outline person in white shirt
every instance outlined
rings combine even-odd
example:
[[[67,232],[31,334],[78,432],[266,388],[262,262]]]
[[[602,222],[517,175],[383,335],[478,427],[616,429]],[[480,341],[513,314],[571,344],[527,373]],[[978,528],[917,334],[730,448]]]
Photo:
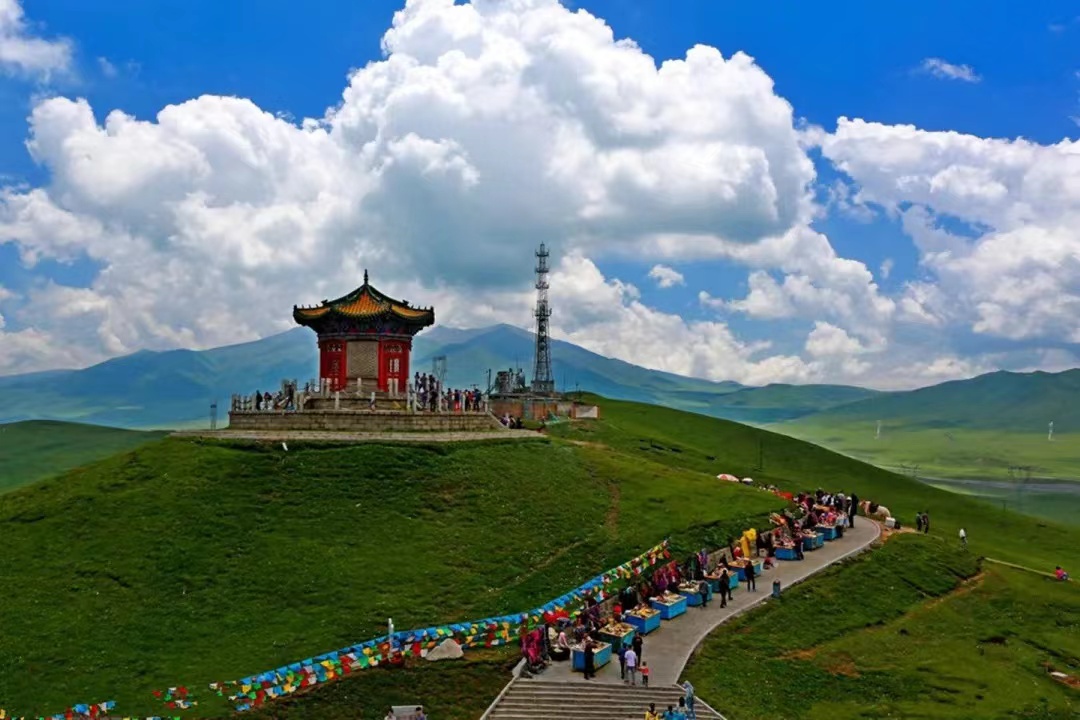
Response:
[[[631,646],[625,653],[625,661],[627,677],[627,684],[636,685],[636,675],[638,663],[638,658],[636,653]]]
[[[966,532],[964,528],[961,528],[959,532],[959,537],[962,544],[965,549],[967,546]]]

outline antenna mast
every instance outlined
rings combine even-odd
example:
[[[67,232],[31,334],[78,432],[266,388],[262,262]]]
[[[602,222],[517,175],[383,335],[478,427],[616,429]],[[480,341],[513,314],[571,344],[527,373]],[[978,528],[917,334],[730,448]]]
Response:
[[[549,330],[549,319],[551,315],[548,299],[548,252],[543,242],[537,252],[536,279],[537,300],[534,314],[536,318],[536,341],[532,388],[533,393],[548,394],[554,393],[555,387],[551,366]]]

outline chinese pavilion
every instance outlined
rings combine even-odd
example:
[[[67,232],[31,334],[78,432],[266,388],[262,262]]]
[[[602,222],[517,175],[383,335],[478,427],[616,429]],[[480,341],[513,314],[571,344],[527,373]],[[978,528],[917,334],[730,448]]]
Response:
[[[415,308],[406,301],[392,299],[370,286],[366,269],[363,285],[345,296],[313,307],[294,307],[293,317],[298,324],[311,328],[317,333],[320,356],[319,377],[328,382],[331,392],[358,387],[396,394],[408,388],[410,373],[410,357],[413,336],[423,329],[434,324],[434,308]]]

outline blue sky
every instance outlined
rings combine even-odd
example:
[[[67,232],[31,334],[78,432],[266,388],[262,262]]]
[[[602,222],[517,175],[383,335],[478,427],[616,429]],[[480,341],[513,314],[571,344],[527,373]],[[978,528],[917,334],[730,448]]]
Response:
[[[630,38],[657,61],[683,57],[694,44],[714,46],[728,59],[738,50],[749,54],[774,83],[774,93],[794,106],[794,120],[834,134],[839,117],[858,118],[886,127],[911,124],[928,139],[949,131],[979,138],[1028,139],[1042,148],[1080,136],[1080,9],[1052,2],[911,2],[901,6],[861,2],[770,2],[584,0],[573,4],[610,24],[616,38]],[[308,6],[277,0],[156,0],[152,3],[23,0],[23,36],[68,41],[73,52],[67,68],[46,72],[10,64],[0,78],[0,178],[14,193],[46,188],[55,202],[73,212],[86,206],[68,205],[54,167],[35,163],[26,149],[31,109],[47,97],[86,98],[99,124],[115,108],[148,122],[163,108],[208,94],[247,98],[264,111],[290,119],[318,118],[340,101],[351,70],[385,59],[380,44],[403,0],[328,1]],[[752,272],[764,272],[778,282],[801,271],[734,258],[728,253],[665,258],[647,250],[640,253],[588,251],[586,255],[607,281],[632,282],[650,311],[682,317],[689,333],[714,331],[692,323],[722,322],[745,346],[767,340],[773,352],[786,356],[803,352],[816,319],[811,308],[772,317],[701,302],[700,292],[734,303],[749,292]],[[926,265],[927,252],[904,226],[900,210],[920,204],[945,228],[955,210],[910,198],[877,196],[847,211],[827,198],[838,181],[855,193],[871,186],[869,175],[853,177],[839,169],[844,162],[866,162],[825,146],[807,150],[816,174],[811,189],[819,209],[805,227],[823,234],[838,258],[859,261],[872,275],[876,293],[900,304],[912,281],[945,287],[957,271]],[[28,240],[0,235],[0,325],[9,335],[38,327],[35,290],[57,285],[75,289],[92,286],[115,261],[102,251],[40,253],[35,261],[26,260]],[[1076,341],[1053,337],[1073,328],[1037,315],[1047,328],[1040,336],[1015,329],[1035,316],[1006,319],[991,317],[941,320],[935,327],[955,346],[946,354],[963,365],[958,374],[1000,366],[1069,365]],[[42,365],[87,361],[140,346],[163,347],[190,339],[194,345],[211,344],[219,335],[201,335],[193,319],[169,319],[178,326],[168,337],[100,330],[102,346],[79,356],[39,358]],[[883,347],[871,330],[828,320],[850,338],[860,337],[864,356],[924,334],[925,328],[890,331]],[[642,357],[596,341],[597,349],[666,368],[702,374],[710,359],[685,367]],[[676,268],[684,283],[661,289],[647,274],[657,263]],[[863,373],[820,367],[803,379],[842,379]],[[567,326],[565,336],[585,343],[603,333]],[[984,308],[986,304],[971,294],[942,304]],[[24,370],[36,361],[26,353],[6,371]],[[454,285],[419,274],[421,287]],[[265,334],[268,325],[245,328],[245,333]],[[480,323],[485,317],[463,317],[460,324]],[[747,370],[743,380],[769,376]],[[1048,348],[1066,351],[1045,361]],[[963,222],[983,220],[975,210]],[[631,305],[636,299],[622,294],[619,301]],[[59,324],[39,330],[58,333]],[[1071,275],[1059,283],[1072,288]]]

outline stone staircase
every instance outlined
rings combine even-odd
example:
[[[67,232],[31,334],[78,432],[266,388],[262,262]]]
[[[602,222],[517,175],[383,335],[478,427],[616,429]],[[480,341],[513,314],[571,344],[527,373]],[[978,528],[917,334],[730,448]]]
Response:
[[[668,705],[676,705],[683,692],[681,688],[674,686],[644,688],[592,681],[549,681],[520,678],[512,682],[505,693],[484,720],[640,720],[650,703],[655,703],[658,710],[665,710]],[[721,716],[698,699],[696,705],[698,718],[723,720]]]

